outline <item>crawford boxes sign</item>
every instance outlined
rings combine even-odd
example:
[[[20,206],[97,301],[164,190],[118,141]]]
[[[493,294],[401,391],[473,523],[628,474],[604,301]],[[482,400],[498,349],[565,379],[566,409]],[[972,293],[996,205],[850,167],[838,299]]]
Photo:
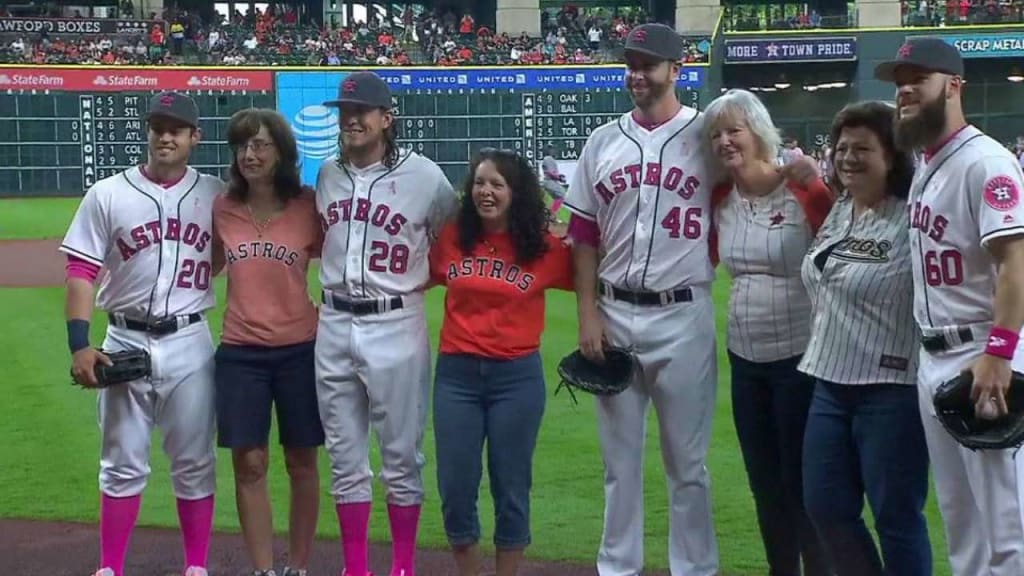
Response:
[[[47,18],[0,17],[0,33],[69,35],[120,34],[145,34],[155,25],[164,26],[163,22],[154,21],[78,18],[73,19]]]
[[[787,62],[855,61],[857,57],[857,40],[853,37],[809,37],[803,38],[740,39],[726,40],[726,64],[735,64]]]

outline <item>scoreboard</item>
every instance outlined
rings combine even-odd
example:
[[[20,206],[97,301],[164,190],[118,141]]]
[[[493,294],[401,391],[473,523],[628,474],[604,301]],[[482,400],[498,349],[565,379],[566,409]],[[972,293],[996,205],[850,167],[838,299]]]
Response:
[[[152,94],[169,88],[189,93],[199,104],[202,139],[190,163],[199,170],[225,178],[232,157],[226,143],[227,122],[234,112],[251,107],[276,108],[290,121],[299,145],[303,181],[312,184],[321,163],[338,153],[337,110],[322,107],[323,102],[336,97],[338,84],[348,72],[332,68],[280,72],[227,69],[0,68],[0,196],[80,195],[96,181],[147,160],[144,114]],[[632,107],[619,67],[590,67],[569,69],[380,69],[376,70],[392,87],[400,143],[436,161],[457,186],[465,175],[473,152],[486,146],[516,150],[538,165],[547,145],[554,145],[557,159],[572,165],[591,131]],[[685,68],[676,87],[682,101],[699,108],[705,68]]]

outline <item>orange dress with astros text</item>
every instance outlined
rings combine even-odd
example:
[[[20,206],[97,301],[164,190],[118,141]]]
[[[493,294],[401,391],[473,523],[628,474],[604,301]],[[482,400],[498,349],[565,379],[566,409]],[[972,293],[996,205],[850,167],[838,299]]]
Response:
[[[442,232],[431,253],[431,274],[434,281],[447,287],[444,318],[440,336],[440,352],[446,354],[468,354],[495,359],[511,359],[524,356],[538,350],[545,321],[545,290],[552,289],[573,290],[572,256],[569,246],[552,233],[547,235],[548,251],[536,260],[524,266],[516,263],[514,247],[508,234],[486,234],[470,254],[464,254],[458,244],[458,231],[455,224],[450,224]]]

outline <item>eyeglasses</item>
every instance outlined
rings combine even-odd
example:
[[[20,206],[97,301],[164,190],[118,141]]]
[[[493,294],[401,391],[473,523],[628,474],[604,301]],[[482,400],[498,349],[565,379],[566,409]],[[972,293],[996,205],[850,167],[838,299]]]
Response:
[[[255,153],[260,153],[273,147],[274,143],[270,141],[251,141],[244,144],[234,146],[237,153],[238,152],[245,152],[251,148]]]

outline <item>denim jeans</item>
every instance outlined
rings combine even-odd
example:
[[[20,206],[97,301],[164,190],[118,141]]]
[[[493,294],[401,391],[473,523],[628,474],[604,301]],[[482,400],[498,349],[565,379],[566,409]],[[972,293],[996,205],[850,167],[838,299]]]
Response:
[[[770,576],[826,576],[832,573],[821,542],[804,510],[802,488],[802,458],[804,431],[814,388],[814,379],[797,370],[800,356],[771,362],[752,362],[730,352],[733,417],[750,487],[754,497],[759,525]],[[803,569],[801,573],[801,555],[803,559]]]
[[[522,549],[529,545],[531,537],[529,522],[533,454],[546,402],[546,389],[540,355],[536,352],[520,358],[509,360],[490,359],[466,355],[439,354],[433,402],[438,482],[446,534],[451,546],[462,546],[478,543],[480,535],[477,501],[482,474],[482,453],[486,440],[488,473],[495,511],[494,546],[503,549]]]
[[[805,433],[804,454],[804,495],[806,508],[833,560],[838,576],[854,575],[927,576],[932,574],[932,559],[926,520],[923,512],[928,492],[929,461],[915,386],[890,384],[842,385],[818,380]],[[865,495],[872,511],[881,548],[881,559],[861,514]]]

